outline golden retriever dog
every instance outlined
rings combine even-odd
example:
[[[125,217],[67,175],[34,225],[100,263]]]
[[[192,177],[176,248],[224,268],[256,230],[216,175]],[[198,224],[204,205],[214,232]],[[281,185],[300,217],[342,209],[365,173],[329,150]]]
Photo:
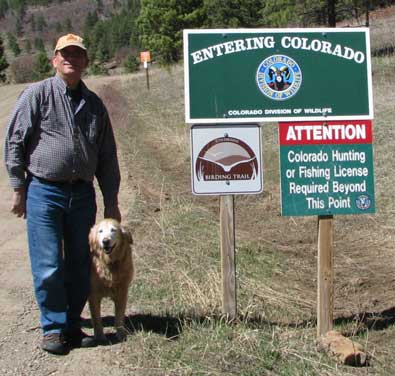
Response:
[[[131,245],[133,241],[131,233],[125,230],[116,220],[110,219],[104,219],[92,227],[89,236],[89,241],[92,261],[91,278],[91,291],[88,299],[94,333],[94,338],[98,343],[107,341],[105,334],[104,336],[101,314],[101,300],[105,297],[109,297],[113,300],[115,308],[115,326],[117,339],[121,341],[125,340],[127,332],[124,326],[124,319],[126,308],[128,292],[128,288],[134,276],[134,271]]]

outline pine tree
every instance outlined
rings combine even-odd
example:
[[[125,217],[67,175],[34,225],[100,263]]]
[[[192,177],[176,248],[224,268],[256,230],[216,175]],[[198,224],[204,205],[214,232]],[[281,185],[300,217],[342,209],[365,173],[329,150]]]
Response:
[[[242,27],[256,27],[259,19],[259,13],[262,7],[262,0],[204,0],[204,5],[207,18],[208,27],[213,28],[218,28],[231,27],[235,28]]]
[[[23,33],[23,29],[22,22],[20,18],[18,18],[16,19],[15,28],[15,32],[18,37],[21,37]]]
[[[12,33],[7,33],[8,43],[9,48],[11,49],[15,57],[19,55],[21,52],[21,51],[16,38]]]
[[[107,43],[105,38],[104,38],[102,39],[101,39],[97,47],[96,56],[95,56],[97,60],[101,63],[107,62],[110,56],[109,45],[108,43]]]
[[[63,30],[63,26],[60,22],[56,22],[55,25],[55,30],[57,34],[60,34]]]
[[[36,22],[34,14],[31,15],[30,23],[30,27],[32,32],[35,32],[36,30]]]
[[[6,0],[0,0],[0,19],[4,17],[6,14],[9,8],[8,3],[8,1]]]
[[[159,62],[166,64],[177,61],[182,57],[182,30],[185,28],[201,27],[205,19],[205,14],[203,4],[203,0],[142,0],[140,14],[138,20],[138,26],[143,47],[151,50]]]
[[[3,41],[0,36],[0,80],[1,82],[5,82],[6,78],[6,76],[3,72],[6,70],[9,65],[6,60],[4,53]]]
[[[64,22],[64,27],[63,27],[65,31],[69,32],[68,33],[72,32],[73,28],[72,22],[70,18],[66,18]]]
[[[41,33],[41,32],[45,31],[44,30],[47,26],[47,24],[43,15],[41,14],[37,17],[36,24],[36,30]]]
[[[41,80],[46,78],[50,76],[52,72],[52,67],[49,62],[49,60],[45,52],[39,52],[37,55],[33,68],[34,76],[36,80]]]
[[[24,43],[24,49],[26,53],[30,54],[32,49],[31,41],[28,39],[26,39]]]
[[[97,8],[97,12],[100,14],[102,14],[104,9],[102,0],[96,0]]]
[[[128,55],[123,61],[123,64],[125,68],[128,73],[132,73],[138,71],[139,67],[139,62],[136,56],[132,55]]]
[[[34,45],[35,50],[40,52],[44,52],[45,54],[45,46],[43,40],[40,38],[35,38],[33,43]]]

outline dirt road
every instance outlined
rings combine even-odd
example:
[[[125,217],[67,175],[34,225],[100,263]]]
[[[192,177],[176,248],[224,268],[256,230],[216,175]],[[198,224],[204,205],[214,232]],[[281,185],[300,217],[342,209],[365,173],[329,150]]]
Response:
[[[39,325],[39,312],[34,299],[24,220],[17,218],[10,213],[10,202],[12,193],[4,166],[3,153],[4,136],[8,119],[16,100],[24,85],[15,86],[0,86],[0,104],[1,159],[0,178],[0,207],[1,213],[0,220],[1,238],[0,296],[0,375],[24,376],[29,375],[39,376],[44,375],[122,375],[127,374],[126,370],[119,369],[111,360],[115,352],[122,351],[123,343],[112,346],[89,349],[81,349],[73,350],[68,356],[58,357],[44,353],[39,347],[41,332]],[[84,317],[89,318],[88,312],[84,311]],[[125,200],[126,192],[119,201]]]

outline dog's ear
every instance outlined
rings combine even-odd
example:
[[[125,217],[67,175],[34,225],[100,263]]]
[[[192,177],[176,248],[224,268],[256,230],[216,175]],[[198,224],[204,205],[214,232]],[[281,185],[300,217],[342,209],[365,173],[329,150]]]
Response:
[[[121,230],[123,238],[130,244],[134,244],[133,243],[132,231],[129,229],[127,229],[123,226],[121,226]]]
[[[90,252],[94,252],[96,248],[96,233],[97,225],[94,225],[91,229],[88,238],[89,242]]]

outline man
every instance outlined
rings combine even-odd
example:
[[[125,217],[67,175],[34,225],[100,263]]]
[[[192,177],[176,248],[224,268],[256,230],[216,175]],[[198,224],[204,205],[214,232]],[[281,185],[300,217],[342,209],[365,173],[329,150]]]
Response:
[[[40,312],[41,327],[43,332],[42,349],[55,354],[66,354],[71,347],[93,346],[93,339],[82,332],[80,325],[80,316],[87,299],[89,291],[90,260],[88,241],[88,233],[95,221],[96,205],[93,180],[96,175],[104,201],[104,217],[121,220],[117,197],[120,183],[120,175],[114,136],[107,111],[99,97],[89,90],[81,80],[81,76],[88,65],[88,56],[81,37],[71,34],[60,37],[55,48],[52,63],[56,71],[55,76],[29,86],[20,96],[10,120],[5,141],[5,162],[13,192],[11,212],[20,217],[27,218],[27,227],[30,257],[35,293]]]

